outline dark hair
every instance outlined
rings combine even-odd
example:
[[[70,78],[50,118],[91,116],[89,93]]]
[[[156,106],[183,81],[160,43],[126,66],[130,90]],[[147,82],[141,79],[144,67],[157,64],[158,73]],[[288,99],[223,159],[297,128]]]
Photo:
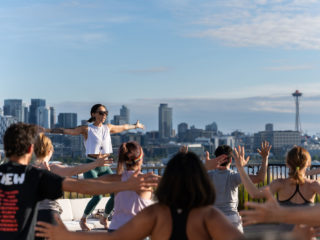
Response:
[[[37,132],[37,127],[34,125],[27,124],[23,123],[16,123],[9,126],[6,131],[3,138],[5,154],[8,158],[12,156],[16,156],[18,157],[22,156],[28,152],[31,145],[34,144],[38,131]]]
[[[177,153],[168,163],[158,187],[154,194],[161,204],[178,209],[182,209],[188,211],[194,208],[209,205],[213,205],[216,197],[214,187],[203,164],[197,155],[189,151],[186,153]]]
[[[100,104],[97,104],[93,105],[90,112],[90,116],[91,116],[89,120],[86,121],[90,123],[94,121],[95,121],[95,117],[92,117],[92,114],[96,112],[99,107],[104,107],[106,110],[108,114],[108,111],[106,107],[104,105]]]
[[[134,141],[129,141],[131,142],[126,142],[121,145],[119,149],[119,156],[118,158],[117,173],[121,175],[124,169],[124,166],[125,164],[127,169],[132,169],[132,167],[136,166],[138,162],[142,157],[143,152],[141,147],[138,143]]]
[[[229,156],[227,157],[231,157],[232,149],[230,146],[226,145],[220,145],[220,147],[219,145],[215,151],[215,156],[217,157],[224,154],[227,155]]]
[[[220,145],[215,151],[215,156],[217,157],[224,154],[227,155],[228,161],[225,162],[220,165],[221,166],[227,166],[231,161],[228,160],[233,156],[231,156],[232,150],[232,148],[230,146],[226,145]]]
[[[287,156],[286,161],[289,166],[289,176],[298,184],[305,183],[304,178],[301,170],[307,167],[308,162],[312,160],[308,151],[302,147],[298,146],[294,146],[287,154]]]

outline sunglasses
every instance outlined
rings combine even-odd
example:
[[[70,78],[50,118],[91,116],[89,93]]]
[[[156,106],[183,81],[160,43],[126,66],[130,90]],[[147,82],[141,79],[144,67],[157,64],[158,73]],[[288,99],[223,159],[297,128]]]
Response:
[[[108,111],[98,111],[96,112],[100,114],[98,115],[106,115],[107,116],[108,115]]]

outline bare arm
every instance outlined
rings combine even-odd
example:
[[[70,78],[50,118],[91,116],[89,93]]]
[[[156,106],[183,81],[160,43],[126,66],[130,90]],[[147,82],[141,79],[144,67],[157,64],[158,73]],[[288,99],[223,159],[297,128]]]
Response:
[[[48,133],[58,134],[75,135],[82,135],[86,138],[87,138],[88,128],[88,126],[80,126],[75,128],[69,129],[61,128],[47,129],[43,130]]]
[[[239,146],[238,149],[238,151],[235,147],[233,156],[235,160],[236,166],[240,175],[241,180],[244,185],[245,189],[247,190],[251,197],[256,198],[262,198],[264,197],[263,188],[257,188],[245,171],[243,167],[244,166],[246,165],[247,161],[244,156],[245,156],[245,153],[244,148]]]
[[[239,240],[244,239],[244,237],[240,232],[240,231],[233,226],[226,218],[221,212],[216,209],[212,208],[212,210],[208,216],[206,216],[205,223],[207,229],[211,237],[216,240],[226,240],[224,239],[233,240]]]
[[[41,232],[36,235],[40,237],[45,237],[51,240],[58,240],[62,239],[75,240],[88,240],[93,239],[97,240],[126,239],[134,240],[143,239],[151,234],[154,225],[156,221],[156,214],[157,212],[154,205],[144,209],[140,212],[131,220],[116,231],[112,233],[86,232],[71,232],[66,229],[61,220],[57,220],[58,224],[57,226],[42,222],[38,222],[38,226],[35,230]]]
[[[92,169],[100,166],[104,166],[105,164],[112,163],[112,160],[108,160],[107,158],[98,158],[97,160],[90,163],[78,165],[79,166],[73,166],[69,167],[61,165],[56,164],[50,165],[50,170],[54,173],[61,176],[66,177],[75,175],[86,172]]]
[[[262,163],[259,172],[258,171],[257,175],[249,175],[250,178],[253,183],[257,183],[262,182],[265,180],[266,173],[268,165],[268,159],[270,151],[272,146],[266,141],[264,141],[261,145],[261,149],[257,149],[262,158]]]
[[[128,181],[122,182],[107,182],[99,180],[93,179],[81,179],[81,180],[69,178],[64,179],[63,184],[62,182],[62,187],[64,191],[75,192],[95,195],[109,193],[122,191],[129,190],[138,191],[145,190],[149,190],[150,187],[154,187],[158,185],[159,178],[151,174],[138,175],[138,171],[130,177]]]
[[[134,125],[132,124],[116,125],[108,124],[109,130],[110,128],[110,133],[113,134],[118,133],[132,129],[138,129],[136,128],[144,129],[144,125],[139,122],[139,119]]]
[[[306,171],[306,175],[315,175],[320,174],[320,166],[319,168],[315,168],[311,170]]]
[[[305,224],[313,226],[320,226],[320,220],[319,216],[320,212],[320,206],[298,207],[281,207],[277,201],[274,198],[268,189],[264,190],[264,195],[267,199],[266,203],[261,203],[247,202],[246,206],[250,208],[250,210],[241,211],[240,214],[241,214],[244,225],[248,225],[252,224],[272,222],[280,222],[294,224]]]

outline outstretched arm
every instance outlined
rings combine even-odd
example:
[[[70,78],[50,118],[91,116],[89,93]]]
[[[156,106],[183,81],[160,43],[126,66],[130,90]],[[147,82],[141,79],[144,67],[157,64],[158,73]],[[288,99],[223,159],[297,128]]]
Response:
[[[140,212],[131,220],[116,231],[111,233],[87,232],[74,232],[68,231],[58,216],[55,217],[58,224],[57,226],[52,225],[44,222],[38,222],[38,225],[35,230],[38,232],[35,236],[41,237],[45,237],[46,239],[53,240],[67,239],[70,240],[88,240],[93,239],[97,240],[126,239],[134,240],[143,239],[151,234],[153,226],[156,222],[156,213],[158,213],[157,209],[154,205],[144,209]]]
[[[98,158],[98,159],[90,163],[78,165],[79,166],[66,166],[55,164],[51,165],[50,168],[51,171],[56,174],[65,177],[67,177],[75,175],[86,172],[94,168],[106,165],[112,163],[112,159],[104,158]]]
[[[141,175],[138,175],[140,171],[136,171],[129,179],[128,181],[120,182],[109,182],[93,179],[81,179],[81,180],[69,178],[65,178],[62,184],[62,188],[64,191],[75,192],[86,194],[96,195],[117,192],[128,190],[139,191],[148,191],[152,187],[156,187],[160,178],[150,173]]]
[[[88,126],[79,126],[79,127],[67,129],[63,128],[61,128],[47,129],[43,128],[43,131],[47,133],[58,134],[75,135],[82,135],[86,138],[87,138],[88,128]]]
[[[270,151],[272,147],[267,141],[265,141],[261,143],[261,149],[257,149],[262,158],[262,163],[259,172],[258,171],[257,175],[249,175],[249,176],[253,183],[256,183],[263,182],[265,179],[266,174],[268,165],[268,159]]]
[[[316,168],[306,171],[306,175],[315,175],[320,174],[320,167],[319,167],[317,168]]]
[[[245,226],[252,224],[263,223],[280,222],[292,224],[305,224],[313,226],[320,226],[320,220],[319,216],[320,212],[320,206],[296,207],[281,207],[273,196],[269,189],[265,189],[263,193],[267,200],[265,203],[246,202],[246,206],[250,208],[250,210],[241,211],[240,214],[242,217],[243,222]]]
[[[116,125],[108,124],[109,130],[110,128],[110,133],[113,134],[118,133],[132,129],[138,129],[136,128],[144,129],[144,125],[143,124],[139,122],[139,119],[134,125],[132,124]]]

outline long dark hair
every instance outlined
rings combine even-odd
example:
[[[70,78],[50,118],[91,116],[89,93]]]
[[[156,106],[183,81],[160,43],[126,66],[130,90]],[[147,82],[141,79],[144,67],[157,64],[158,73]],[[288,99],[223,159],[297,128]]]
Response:
[[[137,142],[133,141],[129,141],[122,144],[119,149],[119,155],[118,159],[117,172],[118,174],[122,174],[124,170],[124,164],[126,167],[126,169],[133,169],[134,166],[136,166],[143,156],[143,152],[141,147]]]
[[[216,197],[214,187],[203,164],[197,155],[191,152],[185,153],[179,153],[177,154],[169,161],[162,178],[156,191],[155,190],[155,195],[159,202],[160,203],[177,209],[190,210],[197,207],[213,205]]]
[[[86,121],[90,123],[95,121],[95,117],[92,117],[92,114],[96,112],[98,108],[102,106],[103,107],[105,108],[108,113],[108,110],[107,109],[104,105],[100,104],[97,104],[93,105],[90,112],[90,117],[91,115],[90,119],[89,119]]]

